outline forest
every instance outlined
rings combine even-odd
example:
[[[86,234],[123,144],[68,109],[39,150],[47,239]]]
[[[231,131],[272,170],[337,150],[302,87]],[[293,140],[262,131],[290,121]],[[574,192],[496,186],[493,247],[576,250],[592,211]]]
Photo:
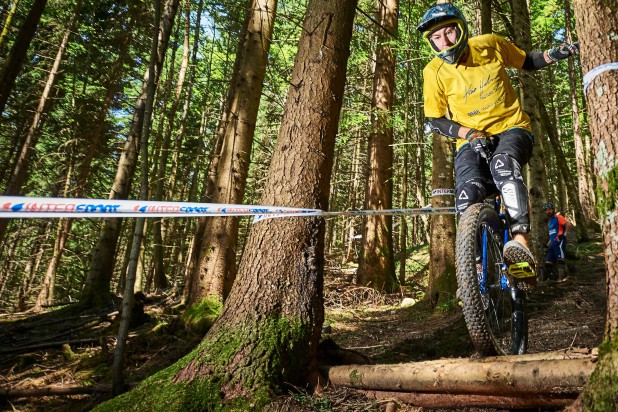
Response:
[[[314,393],[324,384],[320,346],[337,317],[332,306],[348,307],[368,298],[397,307],[403,298],[421,302],[404,309],[461,315],[455,266],[457,222],[453,209],[455,141],[431,131],[423,110],[423,69],[434,56],[416,26],[432,2],[403,0],[157,0],[153,1],[71,0],[3,0],[0,4],[0,201],[0,360],[0,409],[19,399],[18,410],[49,410],[44,402],[10,397],[10,390],[33,388],[17,376],[33,368],[24,354],[54,348],[58,359],[92,358],[88,366],[105,370],[79,383],[111,386],[103,395],[68,398],[55,406],[62,410],[155,410],[275,410],[273,399],[291,392]],[[585,387],[568,400],[571,410],[611,410],[618,388],[613,371],[618,367],[618,127],[618,2],[614,0],[478,0],[456,3],[466,16],[471,37],[494,32],[526,51],[544,51],[565,43],[579,43],[580,54],[535,72],[508,68],[508,75],[531,122],[535,148],[523,174],[530,198],[530,247],[538,263],[544,261],[548,227],[543,205],[550,200],[574,226],[568,239],[579,258],[597,255],[603,304],[597,305],[600,327],[583,345],[599,347],[596,365]],[[161,202],[148,205],[192,204],[193,212],[211,204],[230,211],[256,206],[248,216],[114,216],[106,206],[128,201]],[[135,374],[136,355],[154,335],[164,347],[140,359],[163,357],[147,373]],[[268,207],[337,211],[330,216],[280,216],[252,219]],[[35,216],[38,212],[69,211],[62,198],[75,208],[102,213],[77,218],[65,213]],[[595,271],[579,261],[570,271]],[[145,323],[151,336],[146,338],[136,331]],[[341,290],[361,293],[350,302]],[[168,354],[164,345],[178,346]]]

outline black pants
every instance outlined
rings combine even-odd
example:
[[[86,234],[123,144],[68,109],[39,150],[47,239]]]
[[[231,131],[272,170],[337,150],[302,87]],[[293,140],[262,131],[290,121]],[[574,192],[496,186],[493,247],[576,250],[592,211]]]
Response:
[[[457,151],[454,162],[456,178],[456,208],[459,214],[473,204],[482,202],[488,195],[501,193],[510,219],[512,233],[528,233],[530,225],[528,211],[528,194],[521,175],[521,169],[531,158],[534,141],[532,133],[524,129],[514,128],[491,137],[493,153],[488,161],[472,149],[469,144],[465,144]]]

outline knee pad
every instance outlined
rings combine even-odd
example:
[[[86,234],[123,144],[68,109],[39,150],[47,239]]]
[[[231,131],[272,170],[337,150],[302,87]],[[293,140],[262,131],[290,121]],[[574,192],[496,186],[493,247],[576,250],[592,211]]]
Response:
[[[476,179],[471,179],[456,186],[456,192],[455,205],[458,217],[471,205],[477,203],[482,202],[486,196],[486,190],[483,183]]]
[[[511,222],[511,231],[514,233],[527,233],[530,229],[528,210],[528,192],[521,175],[521,166],[516,160],[507,154],[499,153],[492,158],[490,164],[491,173],[495,183],[502,195],[505,206]]]

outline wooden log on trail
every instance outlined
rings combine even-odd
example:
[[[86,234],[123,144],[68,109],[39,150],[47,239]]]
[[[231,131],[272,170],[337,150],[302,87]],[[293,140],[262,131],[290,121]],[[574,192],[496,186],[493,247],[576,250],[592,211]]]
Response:
[[[516,396],[523,397],[530,394],[547,395],[555,395],[568,398],[579,393],[587,381],[595,366],[593,357],[571,359],[527,360],[524,355],[514,359],[510,357],[503,361],[500,357],[493,357],[490,361],[482,359],[451,359],[391,365],[356,365],[334,366],[327,369],[328,378],[333,385],[366,390],[406,392],[441,393],[471,395]]]
[[[370,390],[368,391],[358,391],[368,398],[379,400],[395,400],[399,402],[424,408],[462,408],[466,407],[487,408],[522,409],[533,408],[561,408],[570,405],[576,399],[576,395],[567,396],[563,395],[532,394],[505,396],[482,394],[484,395],[464,394],[432,393],[377,391]]]

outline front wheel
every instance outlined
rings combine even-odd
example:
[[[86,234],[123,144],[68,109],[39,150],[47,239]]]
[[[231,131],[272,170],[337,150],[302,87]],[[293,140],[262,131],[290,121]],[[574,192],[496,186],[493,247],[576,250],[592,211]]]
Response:
[[[456,247],[456,268],[459,297],[463,304],[463,314],[471,337],[475,347],[481,355],[506,354],[524,354],[527,348],[527,317],[525,311],[525,292],[517,288],[514,283],[506,274],[506,267],[503,262],[502,253],[504,242],[505,224],[502,219],[491,206],[480,203],[468,207],[461,217],[457,232]]]

